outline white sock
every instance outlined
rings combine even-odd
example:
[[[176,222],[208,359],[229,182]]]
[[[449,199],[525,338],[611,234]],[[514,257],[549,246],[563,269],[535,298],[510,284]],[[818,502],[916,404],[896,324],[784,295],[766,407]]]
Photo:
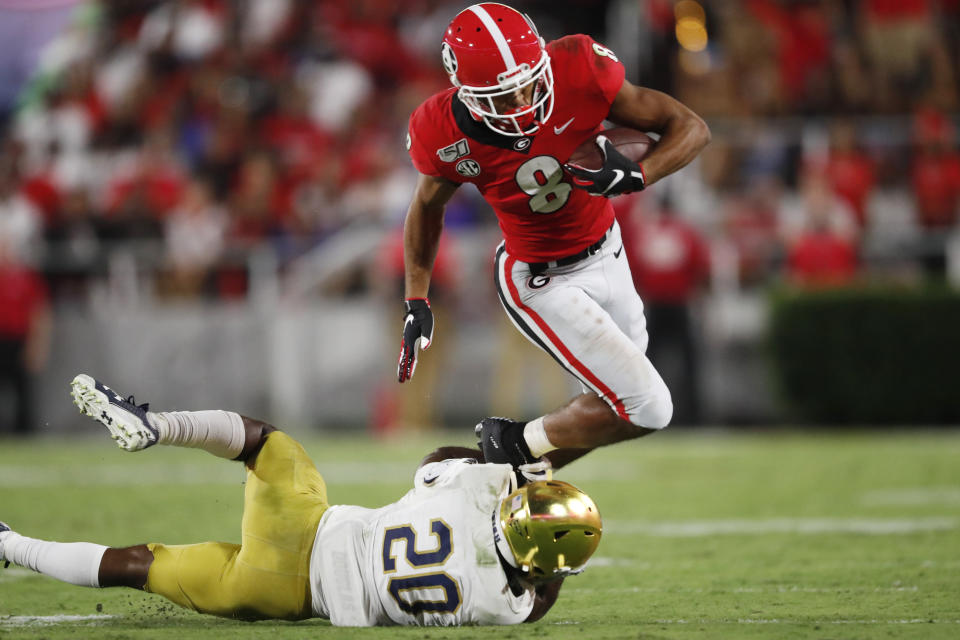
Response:
[[[108,547],[85,542],[67,543],[52,542],[30,538],[13,532],[5,532],[3,540],[3,556],[12,563],[77,586],[99,587],[99,572],[101,560]]]
[[[246,434],[242,419],[237,413],[217,410],[172,412],[151,413],[147,416],[159,431],[158,444],[202,449],[216,456],[234,460],[241,452],[245,443]]]
[[[532,454],[536,459],[549,452],[558,448],[550,442],[545,431],[544,422],[544,417],[540,417],[527,423],[524,428],[524,438]]]

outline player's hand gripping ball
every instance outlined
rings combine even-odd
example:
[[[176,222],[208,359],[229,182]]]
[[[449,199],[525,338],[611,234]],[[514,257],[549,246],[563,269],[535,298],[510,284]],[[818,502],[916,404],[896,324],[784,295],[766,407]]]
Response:
[[[414,374],[420,349],[426,349],[431,345],[434,326],[434,318],[427,298],[414,298],[405,300],[405,312],[401,348],[398,364],[398,381],[402,383],[410,379]]]
[[[645,186],[646,181],[640,161],[647,155],[655,142],[644,133],[628,128],[617,128],[604,131],[593,138],[586,141],[577,148],[564,166],[573,177],[574,186],[584,189],[595,195],[612,196],[642,190]]]

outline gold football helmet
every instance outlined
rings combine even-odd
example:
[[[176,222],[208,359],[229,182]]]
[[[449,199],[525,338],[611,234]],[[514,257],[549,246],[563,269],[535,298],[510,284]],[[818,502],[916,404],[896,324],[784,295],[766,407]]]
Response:
[[[528,483],[502,499],[499,511],[499,529],[509,547],[517,567],[526,574],[526,578],[537,585],[557,578],[581,572],[600,542],[602,527],[599,511],[591,498],[568,482],[547,480]]]

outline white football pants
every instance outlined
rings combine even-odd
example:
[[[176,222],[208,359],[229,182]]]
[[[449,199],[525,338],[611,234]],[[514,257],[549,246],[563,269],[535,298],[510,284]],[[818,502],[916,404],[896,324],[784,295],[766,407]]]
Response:
[[[636,292],[623,248],[619,225],[615,222],[605,242],[597,253],[569,266],[551,268],[536,276],[532,275],[528,264],[508,255],[502,242],[496,252],[496,274],[498,295],[509,317],[518,330],[581,381],[584,387],[597,393],[617,414],[635,425],[652,429],[661,429],[667,426],[672,416],[673,407],[670,393],[661,377],[645,354],[648,341],[642,301]]]

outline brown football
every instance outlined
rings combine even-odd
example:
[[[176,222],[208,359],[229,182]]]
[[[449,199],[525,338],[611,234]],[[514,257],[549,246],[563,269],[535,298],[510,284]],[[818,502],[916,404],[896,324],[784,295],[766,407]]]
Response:
[[[597,134],[606,136],[618,151],[632,161],[639,162],[647,155],[655,143],[653,139],[638,130],[623,127],[608,129]],[[599,169],[602,165],[602,158],[599,148],[595,142],[596,136],[592,136],[582,143],[572,154],[567,162],[592,170]]]

